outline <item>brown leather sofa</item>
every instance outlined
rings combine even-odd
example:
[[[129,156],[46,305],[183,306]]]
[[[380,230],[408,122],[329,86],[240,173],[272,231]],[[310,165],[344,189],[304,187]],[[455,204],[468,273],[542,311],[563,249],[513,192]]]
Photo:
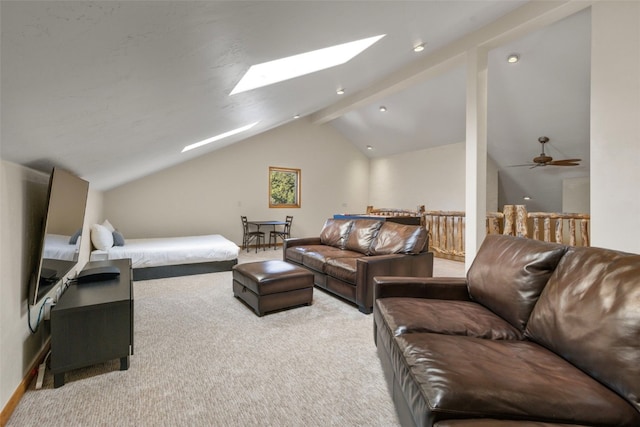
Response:
[[[361,312],[368,314],[372,312],[373,302],[373,277],[381,275],[430,277],[433,273],[433,253],[427,251],[428,236],[424,227],[399,224],[380,220],[356,219],[349,220],[337,219],[328,219],[325,223],[319,237],[301,238],[290,238],[285,240],[283,250],[283,260],[306,268],[314,274],[314,285],[356,304]]]
[[[572,247],[501,235],[488,235],[484,241],[465,278],[419,278],[375,277],[374,333],[379,356],[402,426],[440,426],[538,425],[640,426],[640,256],[596,248]]]

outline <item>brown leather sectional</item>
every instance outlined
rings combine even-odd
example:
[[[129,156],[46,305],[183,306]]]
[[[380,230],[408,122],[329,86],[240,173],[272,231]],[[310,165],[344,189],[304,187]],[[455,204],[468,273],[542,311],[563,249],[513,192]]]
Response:
[[[378,352],[402,426],[436,426],[537,425],[640,426],[640,256],[598,248],[570,247],[509,236],[491,235],[486,237],[466,277],[460,279],[375,277],[374,332]]]
[[[380,220],[358,219],[328,219],[325,223],[319,237],[285,239],[283,253],[284,261],[307,268],[314,274],[315,285],[356,304],[361,312],[368,314],[372,312],[373,304],[373,277],[381,275],[431,277],[433,273],[433,253],[427,251],[428,245],[428,236],[425,227],[399,224]]]

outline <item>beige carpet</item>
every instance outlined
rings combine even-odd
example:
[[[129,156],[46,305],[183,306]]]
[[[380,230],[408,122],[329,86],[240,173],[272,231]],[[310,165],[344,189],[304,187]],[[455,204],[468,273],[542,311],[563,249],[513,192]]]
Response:
[[[134,284],[135,308],[135,350],[129,371],[119,371],[118,360],[67,373],[65,386],[54,390],[52,375],[47,371],[43,389],[27,392],[9,421],[8,426],[110,426],[145,425],[168,426],[178,425],[207,426],[398,426],[395,411],[384,381],[372,336],[372,316],[362,314],[353,306],[315,288],[313,306],[298,308],[258,317],[245,305],[233,297],[230,272],[194,276],[138,282]],[[280,250],[241,254],[240,262],[282,257]],[[437,263],[448,275],[463,271],[460,264]]]

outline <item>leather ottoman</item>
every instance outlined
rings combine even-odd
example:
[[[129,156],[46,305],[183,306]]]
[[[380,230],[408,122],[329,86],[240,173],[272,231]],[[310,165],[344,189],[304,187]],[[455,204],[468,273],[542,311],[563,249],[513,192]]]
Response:
[[[313,293],[313,274],[306,269],[278,260],[265,261],[237,264],[232,268],[234,296],[243,301],[255,311],[257,315],[261,316],[267,312],[289,308],[301,305],[311,305]]]

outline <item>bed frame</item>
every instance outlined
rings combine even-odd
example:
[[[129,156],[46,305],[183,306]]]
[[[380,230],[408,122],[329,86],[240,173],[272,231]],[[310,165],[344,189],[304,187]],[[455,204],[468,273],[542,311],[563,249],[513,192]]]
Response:
[[[133,269],[133,280],[138,281],[184,276],[211,273],[218,272],[231,271],[233,266],[239,262],[236,258],[232,260],[211,262],[163,266],[149,267]]]

